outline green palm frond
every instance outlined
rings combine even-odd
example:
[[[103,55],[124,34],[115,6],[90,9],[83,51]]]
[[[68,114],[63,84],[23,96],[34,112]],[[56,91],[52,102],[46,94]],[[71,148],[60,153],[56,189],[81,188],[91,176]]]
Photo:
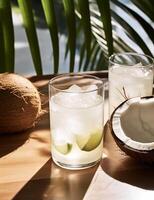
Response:
[[[6,71],[5,64],[5,51],[4,44],[5,46],[4,41],[3,31],[1,23],[0,24],[0,73],[2,73]]]
[[[92,56],[91,61],[90,67],[89,68],[91,72],[94,68],[95,64],[95,63],[97,59],[100,49],[99,45],[97,45]]]
[[[100,51],[99,55],[99,59],[98,59],[96,71],[105,70],[109,67],[104,63],[106,63],[106,59],[102,51]]]
[[[139,9],[143,11],[143,13],[144,13],[152,20],[150,21],[154,21],[154,7],[153,0],[131,0]]]
[[[55,12],[54,5],[54,4],[53,0],[41,0],[44,11],[45,16],[48,28],[49,29],[52,42],[53,50],[54,66],[54,73],[58,73],[59,61],[59,46],[58,31]]]
[[[154,30],[152,26],[141,16],[136,12],[128,7],[128,5],[124,5],[126,4],[119,2],[121,1],[113,0],[111,1],[115,2],[113,3],[122,9],[127,13],[130,15],[139,22],[139,24],[143,27],[147,34],[150,39],[151,39],[152,43],[154,43]]]
[[[29,0],[18,0],[18,3],[22,14],[24,27],[25,27],[26,32],[29,43],[30,48],[33,61],[35,68],[37,74],[40,75],[42,74],[42,66],[40,52],[38,41],[35,25],[34,20],[32,9],[31,1]]]
[[[85,52],[86,48],[85,50],[85,43],[83,43],[80,49],[80,56],[79,67],[79,71],[81,71],[84,60]]]
[[[109,0],[103,0],[105,1],[100,0],[96,0],[100,14],[102,22],[103,22],[104,31],[106,40],[107,41],[108,53],[109,57],[112,53],[113,55],[113,44],[112,31],[111,18],[110,9]]]
[[[113,38],[114,52],[132,51],[136,51],[136,46],[141,49],[144,53],[153,56],[153,53],[149,47],[149,45],[147,45],[146,38],[144,39],[140,34],[136,28],[136,24],[134,24],[134,20],[135,21],[140,25],[147,35],[150,40],[152,45],[154,42],[154,34],[153,30],[152,23],[147,22],[145,18],[139,14],[138,15],[138,11],[133,9],[132,7],[128,6],[120,1],[116,0],[111,0],[111,5],[112,27],[112,34]],[[95,1],[91,1],[93,2],[93,6],[91,10],[92,14],[92,21],[93,33],[104,52],[106,51],[107,44],[106,42],[104,24],[102,27],[101,22],[101,17],[100,13],[98,9],[96,9],[96,5]],[[127,19],[123,17],[123,13],[119,12],[119,8],[121,8],[123,12],[128,15],[129,15],[131,22],[130,24]],[[124,40],[126,37],[133,42],[136,45],[129,44],[128,40]],[[151,11],[151,16],[153,16],[152,12]],[[117,32],[118,29],[121,33]],[[126,36],[124,39],[123,34]]]
[[[81,17],[80,21],[81,19],[81,21],[84,33],[84,39],[86,51],[87,56],[87,60],[89,60],[90,56],[91,46],[91,36],[92,38],[91,31],[90,16],[89,5],[89,1],[87,0],[78,0],[78,6]]]
[[[86,57],[85,62],[83,67],[83,71],[89,71],[92,65],[91,65],[93,57],[93,55],[95,52],[97,48],[97,44],[96,39],[95,41],[92,37],[92,43],[93,41],[92,46],[90,52],[90,59],[89,57],[88,61]],[[95,68],[95,63],[97,62],[93,62],[93,71]],[[97,60],[97,55],[96,58]],[[99,49],[100,51],[100,48]]]
[[[131,26],[125,21],[115,12],[112,9],[112,15],[116,20],[119,24],[121,24],[123,28],[124,28],[127,35],[131,39],[138,44],[140,44],[140,48],[142,49],[145,54],[152,56],[152,55],[147,45],[140,36],[133,28],[132,26]]]
[[[78,71],[97,70],[102,70],[107,69],[107,62],[108,58],[112,53],[121,52],[142,52],[153,57],[154,53],[153,47],[154,41],[153,21],[154,21],[153,0],[128,0],[128,4],[122,0],[59,0],[58,4],[64,12],[63,17],[60,22],[66,24],[68,41],[67,41],[64,59],[69,55],[69,71],[73,73],[76,62],[76,54],[78,54],[80,58],[79,57]],[[11,13],[10,0],[1,0],[0,3],[0,72],[7,71],[14,71],[14,33]],[[33,12],[33,7],[30,0],[17,0],[23,17],[23,20],[35,68],[37,74],[42,74],[42,67],[39,43],[38,41]],[[57,4],[56,0],[40,0],[42,6],[46,23],[50,33],[53,49],[53,55],[54,63],[53,68],[54,73],[59,73],[60,46],[59,39],[60,28],[58,24],[55,2]],[[140,27],[137,30],[136,26]]]
[[[11,11],[11,7],[10,0],[1,0],[0,3],[0,33],[1,37],[0,50],[1,67],[1,71],[3,72],[4,70],[8,72],[13,72],[14,70],[14,54],[15,56],[14,49],[14,32],[12,18]]]
[[[74,70],[75,55],[76,45],[76,25],[75,14],[74,1],[72,0],[63,0],[64,9],[66,17],[67,24],[68,30],[68,48],[70,52],[70,72],[73,72]]]

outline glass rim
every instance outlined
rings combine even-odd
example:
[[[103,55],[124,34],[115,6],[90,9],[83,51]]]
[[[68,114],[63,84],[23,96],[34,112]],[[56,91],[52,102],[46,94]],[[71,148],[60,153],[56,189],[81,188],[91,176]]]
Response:
[[[105,84],[103,80],[100,78],[96,76],[84,73],[64,73],[66,74],[61,74],[56,76],[49,80],[48,86],[59,92],[61,92],[71,94],[81,94],[94,92],[99,90],[100,89],[104,88],[104,84]],[[62,89],[56,88],[58,87],[53,86],[53,82],[59,78],[66,77],[77,77],[77,76],[85,78],[89,78],[100,81],[100,85],[96,88],[98,89],[94,89],[86,91],[82,90],[84,91],[69,91]],[[93,85],[95,85],[94,83]]]
[[[146,67],[152,67],[153,69],[153,66],[152,66],[154,63],[154,58],[148,55],[140,53],[130,52],[126,52],[124,53],[116,53],[112,54],[109,58],[109,63],[120,66],[125,67],[134,66],[132,65],[120,64],[112,60],[115,56],[128,55],[136,56],[140,56],[148,58],[148,61],[151,63],[142,66],[138,66],[143,68]],[[136,65],[138,64],[137,62]]]

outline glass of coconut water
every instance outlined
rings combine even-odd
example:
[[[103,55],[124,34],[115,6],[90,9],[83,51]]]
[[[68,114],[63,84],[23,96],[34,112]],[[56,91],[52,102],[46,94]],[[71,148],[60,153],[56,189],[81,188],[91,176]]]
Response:
[[[149,56],[136,53],[120,53],[116,54],[113,54],[109,59],[109,110],[110,116],[114,110],[119,104],[128,99],[133,97],[142,96],[147,96],[152,95],[153,83],[153,59]]]
[[[60,75],[52,79],[49,83],[49,92],[50,114],[51,137],[52,151],[51,149],[53,159],[56,164],[64,168],[71,169],[79,169],[91,167],[100,161],[102,155],[103,121],[103,106],[104,98],[103,100],[104,85],[102,80],[94,76],[89,75],[69,74]]]

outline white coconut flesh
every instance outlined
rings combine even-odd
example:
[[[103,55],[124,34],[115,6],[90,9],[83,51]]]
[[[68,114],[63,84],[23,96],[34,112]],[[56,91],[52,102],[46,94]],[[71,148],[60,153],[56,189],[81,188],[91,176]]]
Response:
[[[154,97],[144,98],[137,97],[126,101],[126,102],[119,106],[113,115],[112,122],[112,126],[114,134],[125,144],[130,147],[137,150],[143,150],[148,151],[154,149]]]

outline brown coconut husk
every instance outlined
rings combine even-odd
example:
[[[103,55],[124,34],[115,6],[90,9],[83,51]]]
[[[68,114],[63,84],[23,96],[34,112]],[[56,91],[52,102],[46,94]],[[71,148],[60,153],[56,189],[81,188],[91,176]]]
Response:
[[[0,133],[4,133],[19,132],[30,128],[34,126],[41,112],[41,103],[40,96],[37,90],[33,84],[27,79],[19,75],[11,73],[10,74],[6,73],[2,73],[4,74],[0,74]]]

